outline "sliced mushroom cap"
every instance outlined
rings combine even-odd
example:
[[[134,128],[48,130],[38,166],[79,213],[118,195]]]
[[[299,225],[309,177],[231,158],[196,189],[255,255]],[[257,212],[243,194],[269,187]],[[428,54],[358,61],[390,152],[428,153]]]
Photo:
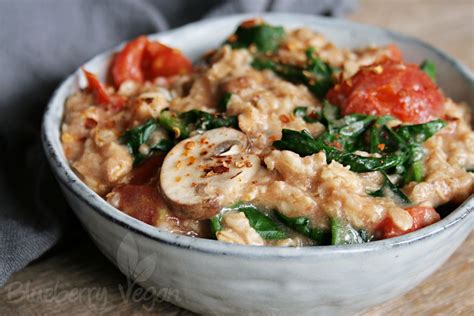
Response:
[[[260,167],[260,160],[257,156],[246,153],[247,145],[247,136],[241,132],[230,128],[217,128],[184,140],[177,144],[166,156],[162,166],[160,177],[160,183],[163,194],[176,216],[189,219],[204,219],[212,217],[223,207],[238,201],[246,184],[252,179]]]

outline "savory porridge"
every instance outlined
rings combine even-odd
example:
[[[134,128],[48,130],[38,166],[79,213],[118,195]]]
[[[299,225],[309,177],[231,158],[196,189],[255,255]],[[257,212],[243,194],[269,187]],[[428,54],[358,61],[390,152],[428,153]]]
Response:
[[[405,63],[396,45],[349,50],[336,47],[321,35],[305,28],[289,30],[255,19],[243,22],[225,42],[193,65],[180,51],[142,36],[130,41],[113,58],[107,83],[101,83],[95,75],[83,69],[89,86],[67,98],[61,136],[64,152],[75,173],[92,189],[121,211],[146,223],[176,233],[247,245],[299,246],[360,243],[402,235],[438,221],[449,209],[465,200],[474,192],[474,133],[471,127],[471,114],[466,104],[456,103],[443,94],[436,84],[436,66],[428,60],[419,65]]]

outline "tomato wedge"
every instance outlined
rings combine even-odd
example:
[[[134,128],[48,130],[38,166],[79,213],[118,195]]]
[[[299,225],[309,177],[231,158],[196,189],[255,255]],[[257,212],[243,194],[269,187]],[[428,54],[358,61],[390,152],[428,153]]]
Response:
[[[122,108],[125,105],[126,99],[118,95],[109,95],[106,90],[104,85],[100,82],[96,75],[88,71],[83,68],[81,68],[87,80],[87,89],[93,94],[95,99],[98,104],[106,107],[111,106],[116,109]]]
[[[168,77],[180,74],[184,74],[190,72],[192,68],[192,64],[179,50],[169,47],[158,42],[149,42],[147,47],[142,66],[145,73],[145,77],[148,79],[153,79],[160,76],[164,77]]]
[[[94,96],[97,102],[102,105],[108,105],[111,101],[109,96],[106,91],[105,87],[103,85],[98,79],[96,75],[82,68],[81,68],[87,80],[88,84],[88,89]]]
[[[128,80],[134,81],[138,83],[142,83],[146,80],[151,80],[157,77],[168,77],[189,72],[192,70],[192,63],[178,50],[167,46],[159,42],[149,41],[145,36],[141,36],[126,44],[124,48],[115,56],[111,69],[112,80],[115,87],[119,88],[122,83]]]
[[[127,43],[121,51],[115,56],[111,70],[112,79],[115,87],[119,88],[124,81],[131,80],[141,83],[144,81],[143,73],[141,67],[144,52],[148,42],[148,40],[145,36],[141,36]]]
[[[412,227],[408,230],[404,231],[400,229],[395,225],[391,219],[387,217],[379,226],[377,230],[383,239],[395,237],[414,231],[434,223],[440,220],[440,216],[433,207],[419,206],[414,206],[406,209],[413,219],[413,223]]]
[[[354,113],[378,115],[391,115],[404,122],[411,123],[423,123],[441,117],[444,111],[444,98],[436,85],[417,65],[404,63],[388,59],[382,62],[362,68],[352,77],[335,86],[327,95],[328,100],[341,108],[344,115]]]
[[[127,214],[135,218],[153,226],[159,214],[159,210],[164,207],[164,202],[161,197],[158,190],[154,186],[138,185],[132,185],[124,184],[115,187],[112,192],[119,195],[119,203],[118,208]]]

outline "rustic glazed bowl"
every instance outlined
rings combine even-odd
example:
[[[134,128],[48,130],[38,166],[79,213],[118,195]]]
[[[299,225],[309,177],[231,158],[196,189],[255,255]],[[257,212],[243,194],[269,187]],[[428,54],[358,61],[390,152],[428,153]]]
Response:
[[[66,160],[60,142],[60,129],[66,97],[77,90],[82,83],[78,70],[66,79],[55,92],[45,113],[42,134],[44,146],[51,166],[69,204],[101,251],[129,277],[131,281],[150,289],[172,303],[195,312],[209,314],[244,314],[345,315],[355,313],[400,295],[414,287],[442,265],[472,231],[474,222],[474,200],[472,196],[444,219],[430,226],[400,237],[357,245],[296,248],[242,246],[172,234],[141,222],[117,210],[92,191],[73,173]],[[408,61],[418,63],[427,58],[437,63],[439,83],[446,94],[457,101],[465,101],[474,106],[473,74],[470,70],[438,50],[415,39],[379,28],[338,20],[302,15],[268,14],[263,16],[269,23],[283,25],[289,28],[305,26],[322,33],[338,46],[351,48],[375,44],[397,43]],[[191,24],[178,29],[149,36],[181,49],[194,60],[209,49],[219,45],[247,15],[236,15]],[[110,61],[111,51],[98,55],[83,66],[104,77]]]

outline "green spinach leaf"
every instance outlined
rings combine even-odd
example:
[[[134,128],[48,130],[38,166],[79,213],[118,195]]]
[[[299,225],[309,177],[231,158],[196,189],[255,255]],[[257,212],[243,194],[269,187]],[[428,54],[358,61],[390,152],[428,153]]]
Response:
[[[223,96],[218,105],[218,110],[221,112],[226,112],[227,110],[228,103],[229,103],[232,96],[232,93],[228,92],[226,92]]]
[[[287,234],[282,230],[278,224],[267,215],[265,214],[255,206],[251,204],[245,203],[237,203],[237,204],[228,208],[224,208],[221,213],[215,216],[211,220],[211,230],[214,234],[222,229],[221,220],[225,213],[231,211],[243,212],[249,221],[250,226],[264,239],[269,240],[276,240],[283,239],[287,238]]]
[[[380,158],[372,157],[365,157],[358,155],[341,151],[324,143],[321,139],[314,139],[308,132],[304,130],[300,132],[286,129],[282,129],[282,138],[279,140],[272,143],[274,147],[281,150],[290,150],[297,153],[301,156],[306,156],[311,155],[320,151],[325,151],[328,162],[335,160],[346,166],[350,166],[351,170],[355,172],[364,172],[390,169],[396,166],[404,163],[407,158],[406,154],[401,153],[386,155]]]
[[[198,110],[192,110],[181,113],[177,113],[166,110],[161,112],[159,120],[160,125],[167,130],[173,133],[177,139],[183,139],[188,138],[193,131],[198,130],[208,130],[223,127],[227,127],[238,128],[237,116],[227,116],[223,114],[214,114]]]
[[[225,43],[231,45],[232,48],[246,48],[253,44],[254,44],[258,51],[265,53],[271,52],[275,51],[278,47],[280,43],[285,37],[285,32],[283,27],[279,26],[272,26],[264,23],[259,25],[250,26],[240,25],[237,29],[232,37],[231,36],[232,40],[227,40]]]
[[[355,229],[348,223],[346,223],[342,218],[331,218],[331,226],[332,242],[331,240],[332,245],[356,244],[363,243],[365,242],[360,233]],[[365,238],[370,239],[365,233],[364,236]]]
[[[397,204],[405,206],[411,204],[411,202],[409,198],[394,184],[390,180],[385,172],[381,172],[384,177],[384,181],[380,189],[377,190],[373,192],[369,193],[369,195],[377,197],[387,197],[393,199]]]
[[[156,120],[151,119],[147,121],[141,125],[128,130],[120,137],[120,141],[127,146],[134,159],[134,165],[137,165],[152,155],[156,151],[168,152],[174,144],[173,140],[169,139],[162,139],[155,143],[154,144],[149,141],[151,135],[159,126]],[[147,145],[149,150],[146,152],[140,151],[140,146]]]
[[[321,229],[312,226],[309,219],[305,217],[288,217],[277,211],[276,210],[275,214],[277,218],[287,226],[307,237],[317,242],[318,245],[326,245],[330,243],[331,235],[329,231],[325,231]]]
[[[424,60],[420,66],[420,69],[424,72],[435,82],[436,82],[436,66],[433,62],[429,60]]]
[[[305,67],[295,65],[279,63],[266,56],[259,56],[255,57],[251,64],[255,69],[260,70],[266,69],[271,70],[284,79],[294,83],[306,85],[311,92],[318,98],[323,98],[334,83],[332,77],[332,75],[335,69],[328,64],[324,62],[319,58],[314,56],[314,48],[311,48],[306,51],[308,61]]]
[[[313,110],[308,113],[308,107],[302,106],[294,109],[293,113],[295,117],[301,117],[305,122],[309,123],[313,123],[318,122],[321,116],[321,114],[314,110]]]

